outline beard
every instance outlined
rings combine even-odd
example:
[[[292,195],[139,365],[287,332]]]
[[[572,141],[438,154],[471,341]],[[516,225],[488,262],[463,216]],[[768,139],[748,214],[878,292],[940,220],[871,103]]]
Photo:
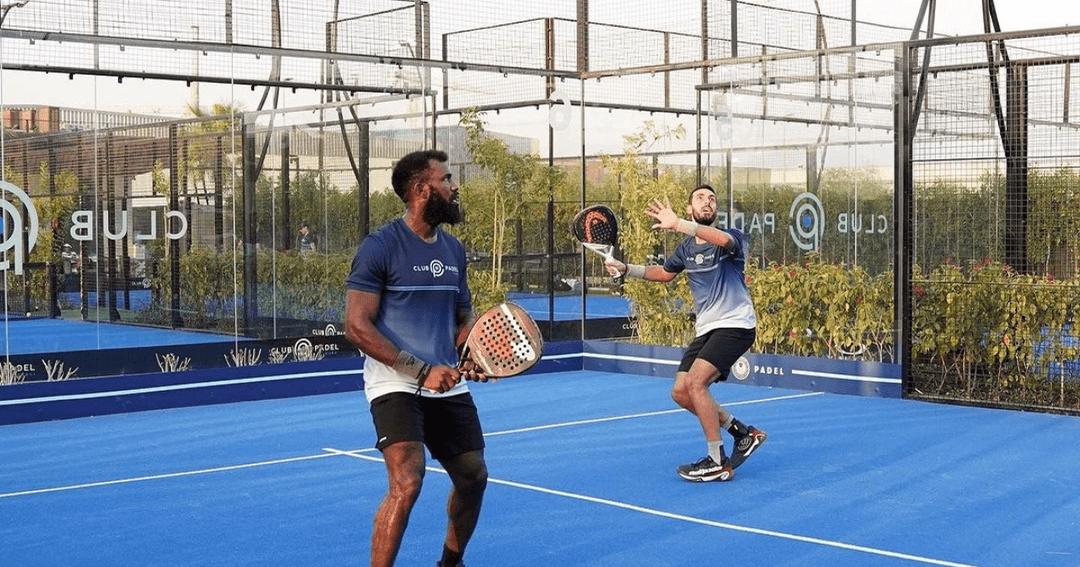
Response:
[[[694,221],[701,225],[711,226],[715,223],[717,216],[715,212],[708,215],[700,215],[694,212],[693,217]]]
[[[436,192],[432,192],[430,197],[426,203],[423,210],[423,220],[430,226],[435,227],[445,223],[451,225],[455,225],[463,221],[464,214],[459,202],[445,199]]]

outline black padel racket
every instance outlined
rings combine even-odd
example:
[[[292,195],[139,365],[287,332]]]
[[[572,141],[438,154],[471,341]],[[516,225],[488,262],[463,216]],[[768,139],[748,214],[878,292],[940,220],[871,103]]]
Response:
[[[516,304],[507,302],[495,306],[480,316],[467,337],[462,354],[462,360],[471,359],[485,375],[495,378],[514,376],[528,370],[541,359],[543,348],[543,341],[540,331],[535,322],[525,310]]]
[[[576,214],[570,225],[573,236],[586,248],[604,257],[606,261],[614,261],[613,255],[618,237],[618,223],[614,212],[607,206],[598,204],[587,207]],[[621,282],[622,274],[613,277],[613,282],[616,286]]]

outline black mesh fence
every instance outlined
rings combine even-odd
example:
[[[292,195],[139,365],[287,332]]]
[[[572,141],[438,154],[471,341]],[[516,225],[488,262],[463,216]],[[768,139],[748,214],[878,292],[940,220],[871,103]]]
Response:
[[[908,49],[909,60],[929,66],[912,66],[912,96],[905,101],[911,111],[910,249],[911,369],[908,394],[919,397],[1074,411],[1080,408],[1080,332],[1075,325],[1080,309],[1080,208],[1077,111],[1075,66],[1078,55],[1075,33],[1028,37],[1001,35],[990,40],[919,44]]]

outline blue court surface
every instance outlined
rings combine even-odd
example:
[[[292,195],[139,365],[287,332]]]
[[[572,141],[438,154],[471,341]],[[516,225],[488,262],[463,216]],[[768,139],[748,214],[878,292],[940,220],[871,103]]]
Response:
[[[586,371],[531,375],[471,386],[487,431],[490,482],[480,523],[465,559],[470,567],[735,565],[739,566],[1080,565],[1080,492],[1075,475],[1080,458],[1080,420],[1070,417],[722,384],[711,391],[742,420],[769,432],[768,442],[726,483],[689,484],[674,475],[675,466],[701,457],[705,447],[696,420],[669,400],[670,379]],[[372,516],[387,486],[362,392],[187,408],[0,427],[0,565],[367,566]],[[434,566],[444,538],[448,479],[432,461],[396,565]]]
[[[185,344],[195,344],[233,341],[238,339],[232,335],[206,331],[162,328],[105,321],[88,321],[65,319],[33,318],[13,318],[8,320],[0,319],[0,355],[19,355],[46,352],[62,352]],[[508,298],[524,307],[536,320],[568,321],[581,320],[583,313],[581,296],[556,296],[553,312],[547,294],[514,293]],[[588,295],[585,314],[589,319],[627,317],[631,315],[629,301],[621,297],[597,295]]]
[[[554,310],[548,296],[543,294],[521,293],[510,293],[507,299],[518,304],[529,312],[531,316],[538,320],[563,321],[581,320],[584,316],[590,319],[628,317],[632,314],[629,300],[623,297],[604,295],[586,295],[584,303],[580,295],[563,295],[554,297]]]
[[[64,319],[33,318],[25,319],[0,320],[0,354],[18,355],[45,352],[59,352],[138,347],[156,347],[162,345],[195,344],[236,340],[234,336],[201,331],[187,331],[125,324]]]

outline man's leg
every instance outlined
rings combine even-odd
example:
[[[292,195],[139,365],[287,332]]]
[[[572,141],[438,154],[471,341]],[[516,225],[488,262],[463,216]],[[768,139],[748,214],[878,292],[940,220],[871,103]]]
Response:
[[[453,484],[449,495],[447,508],[448,518],[448,529],[445,543],[444,556],[450,567],[454,567],[460,560],[477,524],[488,479],[488,473],[482,451],[470,451],[445,460],[440,461],[450,477]]]
[[[387,469],[389,484],[387,493],[375,514],[371,551],[371,567],[389,567],[393,565],[412,509],[420,493],[425,471],[425,455],[422,443],[411,441],[403,441],[385,447],[382,451]]]
[[[698,359],[692,363],[689,372],[678,372],[671,394],[676,403],[696,415],[706,438],[708,455],[697,462],[677,467],[677,473],[684,479],[697,482],[730,480],[733,476],[732,469],[726,465],[718,415],[721,409],[708,391],[708,387],[718,375],[716,368],[706,360]]]
[[[755,329],[717,329],[707,334],[704,343],[700,343],[700,336],[691,346],[695,349],[687,354],[695,357],[689,369],[685,396],[697,405],[693,411],[702,422],[702,426],[710,443],[719,439],[719,431],[726,429],[735,441],[731,455],[726,461],[732,470],[740,466],[767,438],[765,432],[741,423],[714,400],[708,392],[708,387],[715,380],[725,377],[735,363],[752,345],[756,336]],[[696,387],[702,377],[707,377],[707,381],[700,383],[702,392],[697,391]],[[701,405],[707,403],[715,408],[715,412],[708,411]],[[718,425],[716,438],[711,436],[714,424]],[[716,421],[710,422],[709,413],[714,413]],[[703,368],[702,372],[694,374],[699,368]],[[679,368],[686,368],[685,362]]]
[[[671,395],[674,401],[680,406],[697,416],[707,441],[719,441],[721,437],[720,426],[718,419],[718,413],[722,416],[725,411],[717,404],[709,391],[709,386],[719,375],[715,367],[707,361],[702,359],[697,359],[693,363],[689,371],[677,373]]]

